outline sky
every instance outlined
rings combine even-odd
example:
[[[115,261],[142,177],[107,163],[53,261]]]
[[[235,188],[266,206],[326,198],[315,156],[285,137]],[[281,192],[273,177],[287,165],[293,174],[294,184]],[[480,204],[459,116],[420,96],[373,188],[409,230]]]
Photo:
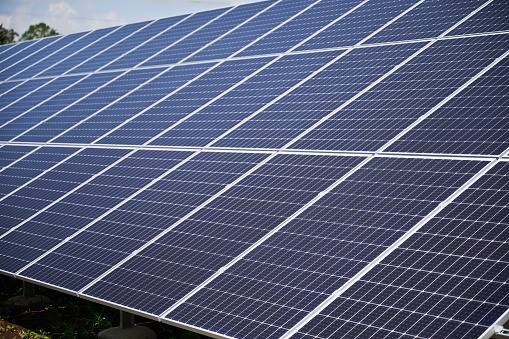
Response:
[[[85,31],[160,18],[235,5],[255,2],[261,0],[70,0],[66,1],[54,0],[0,0],[0,22],[4,28],[13,29],[20,35],[32,24],[43,22],[54,28],[61,34],[67,34]]]

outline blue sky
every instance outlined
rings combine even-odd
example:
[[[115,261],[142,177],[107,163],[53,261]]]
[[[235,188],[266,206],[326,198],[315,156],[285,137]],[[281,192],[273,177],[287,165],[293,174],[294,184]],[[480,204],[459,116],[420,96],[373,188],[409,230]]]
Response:
[[[44,22],[56,29],[59,33],[64,34],[85,31],[128,23],[136,22],[217,8],[226,7],[239,4],[255,2],[261,0],[133,0],[70,0],[66,1],[52,0],[0,0],[0,23],[6,28],[12,28],[20,35],[32,24]]]

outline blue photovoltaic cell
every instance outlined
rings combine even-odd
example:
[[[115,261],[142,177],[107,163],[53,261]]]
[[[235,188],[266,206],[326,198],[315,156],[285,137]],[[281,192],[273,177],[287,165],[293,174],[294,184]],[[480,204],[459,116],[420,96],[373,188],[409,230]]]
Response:
[[[276,4],[267,11],[261,14],[249,22],[212,44],[189,59],[189,61],[220,59],[225,58],[235,53],[293,16],[315,2],[312,0],[293,0],[291,1],[283,1]]]
[[[16,82],[12,82],[4,83],[0,84],[1,88],[6,88],[5,92],[10,89],[8,87],[13,87],[12,85],[17,87],[13,89],[8,93],[3,94],[5,95],[0,96],[0,124],[4,123],[12,118],[12,115],[6,112],[5,107],[9,105],[12,105],[14,101],[18,100],[29,93],[51,80],[52,79],[37,79],[37,80],[22,82],[24,83]],[[31,101],[27,108],[31,108],[35,103]],[[54,89],[47,89],[54,93]],[[32,99],[23,98],[23,100],[30,100]],[[3,87],[7,85],[7,88]]]
[[[438,41],[333,116],[289,147],[295,149],[318,149],[341,150],[375,151],[461,86],[506,51],[509,35],[500,35]]]
[[[170,46],[160,53],[149,59],[141,64],[143,66],[149,66],[171,64],[176,63],[184,59],[191,54],[241,23],[248,19],[259,11],[259,4],[238,7],[228,12],[219,20],[211,21],[204,27],[182,40]],[[226,8],[210,12],[214,14],[218,16],[226,12]]]
[[[143,237],[154,236],[158,230],[150,224],[144,224],[146,233],[141,238],[135,234],[142,228],[123,223],[121,230],[118,223],[108,223],[106,218],[99,222],[102,226],[92,224],[95,219],[107,212],[179,163],[192,154],[187,152],[149,151],[142,150],[134,153],[99,176],[66,197],[29,223],[22,226],[18,230],[37,236],[52,234],[61,241],[90,225],[87,229],[31,267],[23,271],[24,276],[39,280],[43,279],[52,284],[71,290],[77,291],[144,244]],[[149,203],[145,201],[145,212],[154,214],[156,202],[151,209]],[[155,191],[153,196],[160,196],[162,191]],[[138,195],[131,202],[138,201]],[[40,250],[50,250],[41,246]],[[124,207],[120,207],[116,211],[121,211]]]
[[[16,138],[45,119],[56,113],[75,102],[107,82],[120,73],[105,73],[103,74],[93,74],[84,79],[82,76],[70,77],[64,77],[58,78],[54,82],[61,81],[57,85],[70,86],[45,102],[26,111],[18,109],[18,106],[14,105],[3,112],[7,111],[14,116],[20,116],[0,128],[0,140],[10,140]],[[24,108],[25,98],[18,104]],[[37,91],[33,93],[35,97],[39,96]],[[51,86],[50,87],[53,91],[56,89]],[[45,95],[44,99],[48,98]]]
[[[279,224],[362,160],[361,158],[350,158],[327,156],[289,155],[278,155],[201,209],[141,252],[84,292],[89,295],[100,298],[106,297],[110,300],[154,314],[160,314],[172,304],[206,279]],[[255,155],[239,153],[229,156],[246,157]]]
[[[220,9],[218,10],[208,11],[195,14],[186,18],[176,26],[165,32],[155,39],[143,45],[143,48],[137,49],[128,54],[125,58],[119,59],[118,63],[113,63],[110,68],[125,67],[134,67],[142,63],[144,66],[151,64],[142,61],[149,60],[146,62],[150,62],[151,58],[155,57],[165,49],[175,44],[189,34],[207,23],[223,13],[227,9]],[[166,63],[155,63],[157,65]]]
[[[100,220],[91,225],[84,231],[36,265],[23,272],[24,276],[36,277],[40,276],[50,280],[56,284],[76,291],[83,287],[176,222],[180,218],[198,206],[266,157],[266,154],[207,153],[199,155],[182,165]],[[192,153],[188,152],[147,151],[139,151],[107,172],[108,176],[102,175],[93,181],[105,185],[112,186],[112,194],[120,190],[127,190],[133,187],[138,189],[149,183],[152,178],[163,174]],[[87,185],[82,188],[88,192],[95,187]],[[78,268],[73,262],[81,262]]]
[[[503,314],[509,306],[508,270],[509,266],[509,245],[507,241],[509,229],[509,163],[500,163],[426,224],[304,327],[296,338],[446,338],[454,334],[454,338],[477,338]]]
[[[127,93],[145,81],[153,77],[162,71],[162,69],[148,69],[144,70],[134,70],[127,72],[110,83],[100,88],[94,93],[59,112],[58,114],[44,122],[28,132],[11,140],[22,142],[48,142],[84,119],[95,113]],[[78,138],[77,142],[82,142]]]
[[[222,93],[267,63],[271,59],[265,58],[260,59],[242,60],[225,62],[159,103],[147,110],[142,114],[107,136],[98,140],[97,143],[114,144],[145,144],[181,119],[198,109],[208,102]],[[193,66],[185,66],[193,71],[197,68],[204,66],[195,65]]]
[[[1,61],[3,57],[3,53],[7,52],[10,49],[20,44],[10,43],[9,43],[7,44],[0,45],[0,59]]]
[[[72,218],[66,215],[66,211],[51,206],[47,211],[34,217],[38,212],[66,194],[128,153],[128,150],[112,149],[85,149],[73,157],[0,202],[0,231],[3,235],[0,241],[0,270],[11,272],[15,272],[42,254],[46,250],[59,243],[61,234],[68,234],[70,229],[74,230],[80,226],[78,218]],[[45,222],[49,213],[55,218],[52,222],[58,222],[65,225],[57,231],[50,233],[45,232],[51,225]],[[15,231],[8,234],[4,234],[8,229],[16,226],[28,218],[33,218],[22,225]],[[93,210],[83,205],[83,209]]]
[[[52,75],[60,75],[72,67],[74,62],[77,64],[84,60],[77,56],[78,59],[74,59],[73,54],[79,51],[89,45],[92,44],[100,38],[108,34],[117,27],[113,27],[111,28],[106,28],[93,31],[79,39],[68,45],[63,49],[45,59],[30,67],[29,68],[13,77],[13,79],[24,79],[34,77],[50,68],[51,70],[41,75],[47,76]],[[67,63],[62,64],[68,58],[73,58]]]
[[[324,1],[320,2],[284,25],[260,40],[239,54],[241,56],[285,52],[313,34],[331,22],[343,15],[361,2],[360,0],[348,0],[346,1]]]
[[[485,163],[449,160],[376,158],[364,166],[237,263],[166,317],[229,336],[240,338],[265,338],[280,337],[317,306],[425,216],[442,201],[483,167]]]
[[[142,128],[143,122],[133,117],[137,114],[142,112],[147,109],[152,105],[196,76],[200,74],[212,66],[212,64],[201,64],[176,67],[169,70],[165,69],[161,72],[159,76],[110,106],[106,108],[93,117],[74,126],[64,134],[52,141],[55,142],[73,142],[88,143],[93,142],[101,144],[109,141],[114,143],[129,144],[138,144],[140,140],[133,134],[140,134],[140,131],[129,131],[131,125],[126,121],[132,120],[134,124],[141,123],[136,128]],[[99,138],[110,132],[114,139],[103,139]],[[159,110],[159,115],[169,115],[170,111]],[[111,132],[115,128],[119,128],[119,132]],[[152,125],[157,124],[153,122]]]
[[[28,153],[35,149],[35,147],[29,146],[15,146],[5,145],[0,148],[0,170],[3,170],[7,166],[11,164],[15,161],[26,155]]]
[[[478,33],[485,32],[504,31],[509,30],[509,9],[507,0],[495,0],[477,13],[472,17],[448,34],[451,35],[456,35]]]
[[[15,164],[11,164],[8,168],[3,168],[0,172],[0,198],[4,198],[5,195],[9,194],[14,190],[25,184],[51,167],[63,160],[78,150],[74,148],[56,148],[40,148],[27,155],[22,159],[18,160]],[[6,149],[2,148],[1,153],[8,152],[13,148],[19,153],[19,147],[15,146],[6,146]],[[33,148],[28,148],[29,150],[33,150]]]
[[[509,76],[509,60],[507,57],[435,112],[413,128],[389,147],[386,151],[405,152],[428,153],[463,154],[489,154],[496,155],[500,154],[509,147]]]
[[[365,44],[418,39],[434,37],[438,36],[458,22],[480,6],[486,1],[482,0],[451,0],[447,1],[435,0],[431,0],[422,3],[401,18],[384,29],[376,35],[365,42]]]
[[[403,12],[411,6],[416,0],[410,1],[388,0],[374,0],[366,3],[352,13],[348,15],[320,33],[296,49],[299,50],[307,50],[347,46],[354,45]]]
[[[14,61],[12,60],[16,60],[16,56],[8,62],[6,60],[18,53],[27,48],[33,44],[38,42],[38,40],[33,40],[29,41],[25,41],[20,43],[16,43],[14,47],[4,52],[0,55],[0,62],[5,62],[9,63]]]
[[[279,96],[341,53],[334,50],[334,52],[315,53],[312,58],[308,55],[291,55],[283,57],[260,72],[213,103],[202,109],[198,113],[187,119],[150,143],[152,145],[195,146],[206,146],[241,121]]]
[[[80,64],[100,53],[103,53],[106,49],[111,47],[129,35],[142,27],[147,25],[150,22],[141,22],[143,23],[129,24],[113,30],[107,34],[102,34],[101,36],[97,36],[94,42],[87,45],[84,49],[73,55],[69,58],[59,63],[40,74],[40,76],[50,76],[71,73],[76,73],[75,70]]]
[[[90,72],[99,69],[106,69],[123,68],[121,67],[103,67],[109,64],[119,58],[123,58],[123,55],[138,47],[143,48],[143,43],[157,35],[169,26],[175,23],[175,18],[171,18],[167,19],[163,19],[151,22],[141,29],[117,44],[114,48],[109,49],[88,60],[80,66],[72,71],[74,72]]]
[[[0,83],[0,97],[5,95],[6,94],[15,87],[21,84],[23,82],[2,82],[4,83]],[[12,102],[13,100],[14,99],[10,98],[7,103],[8,104]],[[1,104],[0,105],[0,109],[4,107],[6,105],[3,103]],[[0,99],[1,101],[1,97]]]
[[[211,145],[215,147],[277,148],[282,147],[356,94],[359,90],[363,89],[423,46],[422,44],[382,46],[371,48],[361,48],[353,50],[300,86],[280,100]]]
[[[37,64],[38,62],[47,57],[51,54],[73,42],[78,39],[86,33],[77,33],[64,36],[57,40],[49,46],[33,54],[17,63],[11,67],[7,68],[0,72],[0,81],[2,81],[12,77],[12,76],[25,70],[25,69]]]
[[[3,61],[0,61],[0,70],[4,70],[12,66],[16,63],[29,56],[41,50],[49,45],[54,42],[62,38],[62,36],[54,36],[52,37],[47,37],[43,39],[37,39],[35,43],[30,45],[26,48],[20,51],[14,56],[8,59],[4,59]]]

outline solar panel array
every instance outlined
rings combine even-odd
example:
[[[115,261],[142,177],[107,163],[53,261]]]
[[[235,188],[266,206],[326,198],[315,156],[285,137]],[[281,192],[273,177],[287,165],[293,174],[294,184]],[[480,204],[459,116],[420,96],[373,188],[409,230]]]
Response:
[[[273,0],[193,14],[0,46],[0,272],[144,316],[221,338],[489,338],[497,324],[509,319],[509,162],[509,76],[509,4],[504,0],[383,0]]]

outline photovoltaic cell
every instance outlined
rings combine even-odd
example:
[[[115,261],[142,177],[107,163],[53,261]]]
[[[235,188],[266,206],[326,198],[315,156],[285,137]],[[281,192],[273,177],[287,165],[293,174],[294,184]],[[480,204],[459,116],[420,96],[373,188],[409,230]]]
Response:
[[[33,44],[38,42],[38,40],[32,40],[30,41],[26,41],[21,43],[17,43],[13,46],[15,47],[10,48],[2,53],[0,56],[0,62],[7,62],[7,60],[13,56],[17,55],[18,53],[27,48]],[[8,63],[12,62],[13,59],[8,62]]]
[[[134,117],[148,108],[156,102],[162,99],[170,93],[200,74],[210,68],[214,64],[201,64],[176,67],[169,70],[167,68],[161,69],[157,77],[152,79],[146,84],[130,93],[125,97],[109,106],[94,116],[87,119],[74,126],[62,135],[53,140],[55,142],[103,143],[108,140],[112,140],[114,143],[127,144],[138,144],[139,139],[134,134],[139,132],[129,131],[129,118],[136,122],[140,122]],[[121,135],[121,138],[102,140],[101,137],[107,134],[112,136]],[[172,112],[163,110],[158,114],[163,115],[168,115]],[[119,132],[114,132],[115,127],[119,129]],[[120,126],[127,126],[125,129]]]
[[[267,108],[236,129],[213,144],[214,147],[278,148],[282,147],[352,97],[360,90],[367,86],[422,47],[424,44],[398,45],[382,46],[374,48],[361,48],[353,50],[300,86],[273,105]]]
[[[266,58],[232,61],[225,62],[191,83],[179,91],[161,101],[112,133],[98,140],[97,143],[106,144],[144,144],[150,141],[179,121],[200,108],[205,104],[254,72],[272,59]],[[199,70],[205,71],[204,65],[199,64],[192,66],[184,66],[192,71]],[[177,145],[172,139],[172,144]],[[221,109],[227,109],[223,105]]]
[[[0,84],[0,87],[6,91],[11,90],[7,93],[4,93],[0,98],[0,108],[1,112],[0,116],[0,120],[2,124],[9,120],[8,115],[5,115],[5,107],[13,104],[13,102],[18,100],[44,84],[52,79],[36,79],[38,80],[27,81],[22,83],[16,82],[9,82]],[[31,102],[30,108],[33,104]],[[16,88],[12,87],[16,86]],[[54,90],[51,91],[54,92]]]
[[[314,54],[312,58],[308,55],[291,55],[281,58],[211,104],[205,107],[195,114],[149,143],[153,145],[194,146],[204,146],[213,141],[238,123],[264,106],[279,96],[338,55],[340,52],[335,51]]]
[[[465,182],[483,166],[478,162],[420,159],[375,158],[297,217],[240,261],[168,315],[169,319],[181,321],[225,335],[240,338],[256,338],[279,337],[293,326],[427,214],[445,198]]]
[[[428,111],[487,66],[507,49],[508,35],[501,36],[488,36],[438,41],[330,118],[292,145],[291,149],[318,149],[341,150],[375,151]]]
[[[62,36],[52,36],[54,37],[49,37],[42,39],[38,39],[32,44],[16,53],[14,58],[12,55],[11,57],[0,61],[0,69],[4,70],[10,67],[22,60],[41,50],[49,45],[62,38]]]
[[[70,68],[74,62],[78,63],[84,60],[80,59],[74,59],[73,53],[78,54],[80,50],[85,48],[99,39],[113,31],[116,27],[106,28],[93,31],[85,36],[45,59],[33,65],[22,72],[14,76],[13,79],[25,79],[40,75],[46,76],[53,75],[58,75],[62,74]],[[60,64],[67,60],[69,60],[62,65]],[[48,72],[44,72],[47,70],[48,68]],[[71,60],[67,58],[72,58]]]
[[[509,264],[507,239],[508,235],[509,163],[499,163],[405,242],[303,328],[297,338],[386,338],[399,337],[444,338],[452,335],[456,338],[478,338],[509,306],[509,292],[507,271]]]
[[[87,290],[86,294],[101,298],[107,296],[123,304],[156,314],[161,313],[174,302],[186,294],[305,204],[312,198],[362,160],[358,158],[349,158],[324,156],[278,155],[246,177],[240,182],[183,222],[120,267]],[[241,154],[246,157],[253,154]]]
[[[449,35],[456,35],[478,33],[485,32],[504,31],[509,30],[509,15],[508,4],[506,0],[495,0],[484,8],[471,18],[449,33]]]
[[[0,270],[14,272],[21,268],[53,246],[59,243],[63,234],[69,234],[69,230],[80,227],[79,218],[73,218],[57,207],[51,207],[41,214],[41,210],[55,201],[128,153],[128,150],[112,149],[85,149],[76,155],[0,202],[0,224],[2,235],[0,242]],[[56,231],[52,223],[65,224]],[[5,235],[10,228],[20,226],[15,230]],[[48,233],[49,228],[56,232]],[[88,208],[83,205],[83,210]]]
[[[0,156],[0,170],[3,170],[7,166],[24,156],[31,151],[35,149],[35,147],[27,146],[15,146],[5,145],[1,147]]]
[[[508,112],[509,102],[509,80],[507,76],[509,69],[509,61],[506,57],[498,64],[455,97],[398,140],[386,150],[388,151],[426,153],[467,154],[487,154],[498,155],[509,147],[509,116]]]
[[[447,1],[433,0],[431,1],[426,1],[419,5],[408,13],[373,37],[367,40],[365,44],[428,38],[438,36],[465,17],[480,6],[486,1],[480,0],[459,0]]]
[[[314,6],[257,42],[239,54],[239,56],[275,53],[285,52],[313,34],[326,25],[343,15],[361,2],[360,0],[350,0],[346,1],[323,1],[318,3]]]
[[[261,14],[249,22],[204,49],[189,59],[189,61],[193,61],[217,59],[225,58],[235,53],[287,20],[315,2],[311,0],[296,0],[292,1],[282,1],[276,4],[267,11]],[[242,55],[242,52],[237,55]]]

